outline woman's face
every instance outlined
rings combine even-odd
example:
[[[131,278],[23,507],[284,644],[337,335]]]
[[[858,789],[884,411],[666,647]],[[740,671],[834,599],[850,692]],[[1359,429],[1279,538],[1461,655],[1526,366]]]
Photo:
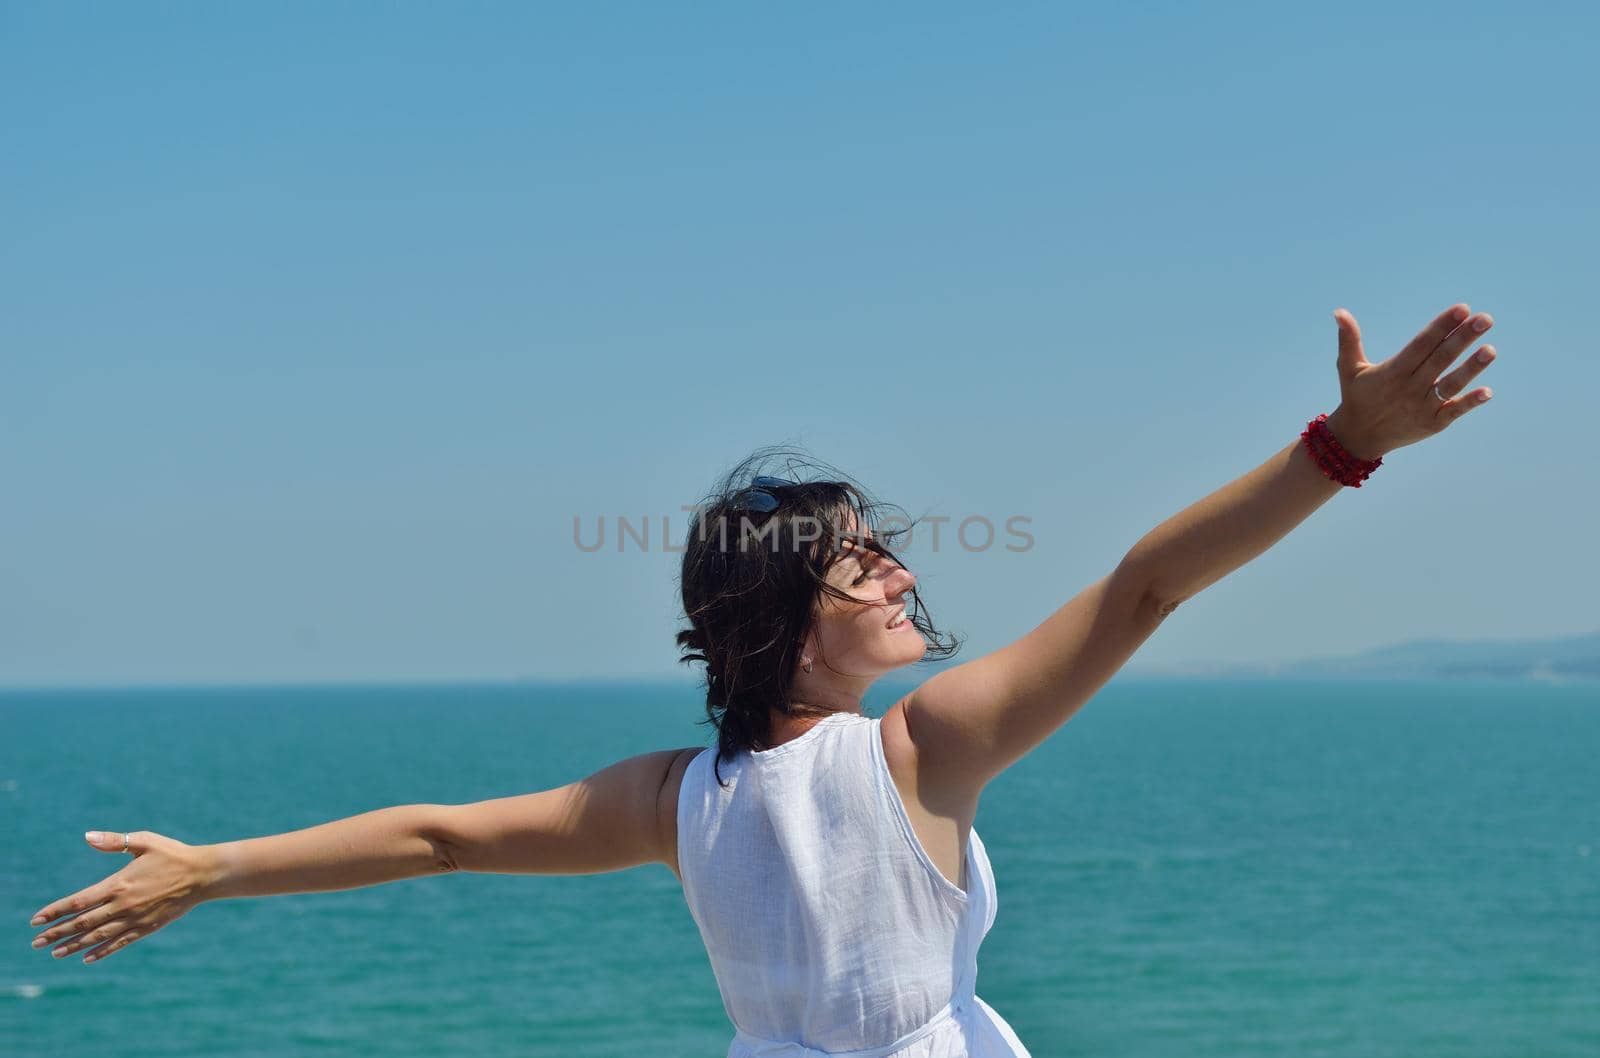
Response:
[[[812,656],[816,675],[832,674],[871,679],[921,659],[928,646],[905,612],[916,578],[894,560],[859,545],[847,535],[841,539],[842,555],[827,574],[828,583],[856,600],[850,603],[822,592],[819,598],[807,651]]]

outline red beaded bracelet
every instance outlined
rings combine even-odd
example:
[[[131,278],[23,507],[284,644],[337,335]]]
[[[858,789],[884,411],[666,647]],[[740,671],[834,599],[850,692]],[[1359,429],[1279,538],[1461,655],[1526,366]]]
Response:
[[[1346,486],[1359,488],[1364,480],[1382,464],[1382,457],[1372,460],[1361,460],[1350,454],[1333,436],[1326,424],[1328,418],[1327,414],[1320,414],[1308,423],[1306,430],[1300,435],[1310,455],[1328,477]]]

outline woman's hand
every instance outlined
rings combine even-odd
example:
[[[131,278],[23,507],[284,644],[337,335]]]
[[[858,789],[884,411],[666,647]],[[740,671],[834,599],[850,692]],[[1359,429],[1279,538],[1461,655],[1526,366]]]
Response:
[[[1445,310],[1397,354],[1375,365],[1364,357],[1359,326],[1347,309],[1334,311],[1339,331],[1338,371],[1342,401],[1326,422],[1334,437],[1356,458],[1373,459],[1441,432],[1461,415],[1489,399],[1492,391],[1486,386],[1467,391],[1468,384],[1496,357],[1492,346],[1484,345],[1473,357],[1448,374],[1443,374],[1473,342],[1493,326],[1492,317],[1482,313],[1473,315],[1464,303]]]
[[[215,874],[215,865],[205,846],[192,846],[150,831],[126,834],[133,859],[115,873],[96,884],[46,906],[33,919],[31,925],[43,925],[68,913],[76,915],[45,930],[33,942],[36,949],[66,938],[52,953],[57,958],[99,944],[83,960],[87,964],[118,950],[172,922],[208,898],[205,892]],[[123,856],[124,834],[117,832],[90,832],[94,848]]]

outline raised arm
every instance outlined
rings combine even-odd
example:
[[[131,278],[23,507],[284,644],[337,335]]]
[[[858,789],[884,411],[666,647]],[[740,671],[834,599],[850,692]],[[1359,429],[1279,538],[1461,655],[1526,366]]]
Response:
[[[1132,547],[1113,572],[1080,592],[1030,633],[1004,648],[933,676],[900,703],[915,752],[918,780],[944,788],[957,799],[970,796],[1058,729],[1116,673],[1178,605],[1267,550],[1344,488],[1322,472],[1296,435],[1258,467],[1156,526]],[[1437,433],[1489,395],[1487,387],[1463,391],[1494,355],[1490,346],[1447,376],[1439,377],[1492,322],[1486,314],[1470,318],[1466,305],[1455,305],[1441,314],[1396,355],[1376,366],[1365,360],[1357,321],[1343,309],[1335,314],[1339,332],[1338,370],[1343,400],[1327,421],[1330,432],[1356,458],[1373,459]]]

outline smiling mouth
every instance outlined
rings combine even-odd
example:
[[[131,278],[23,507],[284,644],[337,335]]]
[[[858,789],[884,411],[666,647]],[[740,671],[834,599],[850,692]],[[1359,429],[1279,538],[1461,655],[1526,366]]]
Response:
[[[907,620],[906,608],[902,606],[893,618],[887,623],[886,627],[891,630],[896,630],[905,624]]]

